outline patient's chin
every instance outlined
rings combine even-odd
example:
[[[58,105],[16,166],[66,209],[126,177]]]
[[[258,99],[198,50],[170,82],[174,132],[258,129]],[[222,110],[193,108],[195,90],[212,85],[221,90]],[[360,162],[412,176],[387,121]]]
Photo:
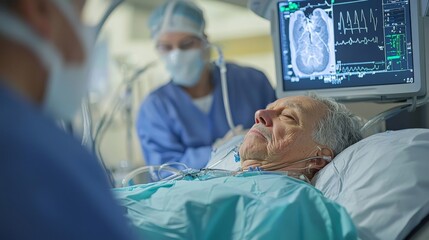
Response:
[[[267,151],[266,144],[256,141],[252,141],[249,139],[245,139],[240,147],[239,151],[241,159],[245,160],[252,159],[266,159],[267,155]]]
[[[241,163],[241,168],[244,170],[248,170],[250,168],[262,167],[264,164],[262,160],[246,160]]]
[[[242,164],[242,166],[244,162],[248,162],[247,164],[253,163],[257,163],[261,164],[262,161],[265,161],[266,157],[267,157],[265,153],[266,152],[261,151],[258,149],[260,151],[245,151],[250,149],[243,148],[240,148],[240,157]],[[251,149],[254,150],[256,150],[255,149]]]

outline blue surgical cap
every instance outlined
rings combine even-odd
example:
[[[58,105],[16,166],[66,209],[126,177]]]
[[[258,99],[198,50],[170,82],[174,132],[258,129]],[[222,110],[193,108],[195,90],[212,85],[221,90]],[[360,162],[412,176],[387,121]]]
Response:
[[[205,22],[202,10],[195,4],[191,1],[187,0],[171,0],[166,2],[162,5],[154,10],[149,19],[149,26],[151,33],[152,39],[157,39],[160,34],[168,32],[182,32],[189,33],[201,38],[204,38],[204,34]]]

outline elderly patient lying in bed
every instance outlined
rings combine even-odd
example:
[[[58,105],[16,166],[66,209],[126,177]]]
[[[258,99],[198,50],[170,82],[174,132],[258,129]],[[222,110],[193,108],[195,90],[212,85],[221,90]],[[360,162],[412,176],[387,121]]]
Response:
[[[282,98],[255,114],[256,123],[247,134],[239,150],[243,172],[227,174],[221,171],[212,171],[206,170],[193,173],[181,180],[164,181],[125,188],[115,189],[115,194],[126,209],[126,214],[141,236],[145,239],[356,239],[356,231],[353,223],[346,211],[336,203],[327,199],[316,189],[303,181],[281,174],[276,171],[285,171],[297,173],[311,179],[317,171],[324,167],[328,161],[345,148],[361,139],[359,131],[360,121],[343,106],[333,101],[311,96]],[[246,171],[250,169],[261,169],[265,171]]]

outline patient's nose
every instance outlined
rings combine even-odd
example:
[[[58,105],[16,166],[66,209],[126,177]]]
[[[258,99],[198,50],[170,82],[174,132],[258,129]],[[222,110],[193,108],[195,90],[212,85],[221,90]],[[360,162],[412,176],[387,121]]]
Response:
[[[272,125],[272,120],[273,110],[269,110],[263,109],[264,110],[260,110],[256,111],[255,116],[255,123],[259,123],[263,124],[268,127],[271,127]]]

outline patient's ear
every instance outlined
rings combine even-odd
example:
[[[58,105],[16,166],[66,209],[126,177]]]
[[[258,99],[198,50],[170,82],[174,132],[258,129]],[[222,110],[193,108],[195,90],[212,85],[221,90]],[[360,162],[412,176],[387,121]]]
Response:
[[[328,163],[327,161],[321,158],[317,158],[319,159],[313,159],[311,162],[311,167],[316,170],[320,170],[325,167]]]
[[[324,167],[330,162],[325,159],[321,158],[317,159],[315,159],[312,163],[313,167],[318,170],[322,169]],[[331,161],[334,157],[334,153],[332,149],[325,147],[323,148],[319,149],[321,150],[316,154],[319,156],[330,157]]]
[[[331,157],[331,161],[335,156],[335,155],[332,149],[331,149],[327,147],[323,147],[318,153],[318,155],[323,156],[327,156]]]

